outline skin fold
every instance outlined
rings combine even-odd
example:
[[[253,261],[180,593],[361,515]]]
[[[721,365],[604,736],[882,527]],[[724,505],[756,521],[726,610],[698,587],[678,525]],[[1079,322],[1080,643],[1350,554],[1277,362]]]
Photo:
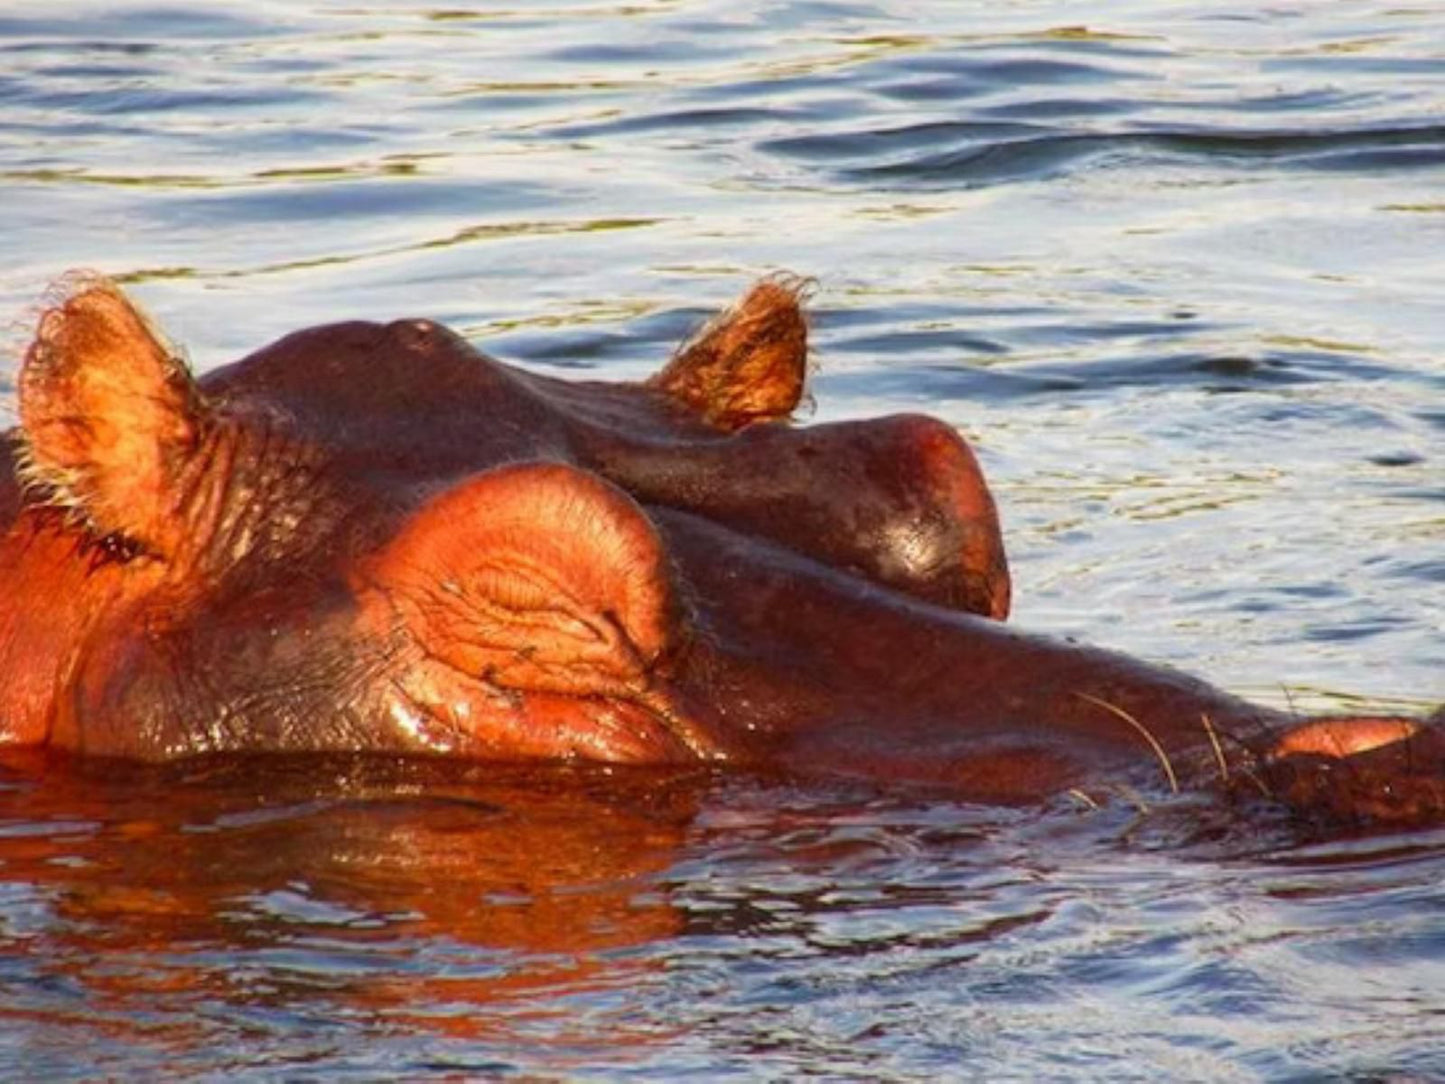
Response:
[[[198,381],[123,294],[102,278],[75,276],[58,287],[19,370],[20,425],[0,448],[0,741],[155,762],[218,752],[397,752],[486,760],[591,760],[652,764],[710,762],[754,770],[843,774],[942,786],[963,796],[998,803],[1198,788],[1269,798],[1332,820],[1430,822],[1445,816],[1445,746],[1439,725],[1401,718],[1302,720],[1250,704],[1176,671],[1006,627],[1011,587],[995,505],[973,453],[952,427],[920,415],[799,427],[789,419],[804,390],[807,330],[796,282],[764,279],[642,384],[562,381],[507,366],[429,321],[337,324],[300,331]]]

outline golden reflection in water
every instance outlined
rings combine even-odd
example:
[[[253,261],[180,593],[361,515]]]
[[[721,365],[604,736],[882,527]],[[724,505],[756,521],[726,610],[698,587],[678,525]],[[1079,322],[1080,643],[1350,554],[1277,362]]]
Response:
[[[558,222],[510,221],[469,226],[442,237],[427,238],[403,245],[396,245],[342,255],[329,255],[246,267],[205,270],[193,267],[162,267],[137,269],[112,276],[118,283],[129,285],[164,279],[213,280],[244,279],[330,267],[353,266],[417,252],[463,246],[474,242],[515,238],[593,233],[643,228],[658,224],[661,219],[590,219]],[[618,309],[621,315],[633,315],[632,310]]]
[[[654,979],[659,963],[631,950],[677,935],[681,919],[653,878],[675,860],[695,812],[696,789],[686,777],[313,759],[235,762],[190,777],[59,764],[12,751],[0,761],[0,783],[12,790],[0,834],[0,873],[7,884],[34,896],[30,929],[0,931],[0,951],[35,975],[27,991],[56,985],[85,992],[76,1000],[29,995],[0,1004],[0,1016],[91,1026],[116,1038],[161,1042],[173,1050],[200,1047],[221,1023],[208,1018],[207,1005],[241,1005],[262,1015],[307,1009],[336,1019],[354,1016],[472,1039],[500,1039],[539,1020],[564,1041],[571,1003]],[[655,1024],[626,1038],[637,1044],[664,1037]],[[64,1005],[85,1004],[84,1020]]]

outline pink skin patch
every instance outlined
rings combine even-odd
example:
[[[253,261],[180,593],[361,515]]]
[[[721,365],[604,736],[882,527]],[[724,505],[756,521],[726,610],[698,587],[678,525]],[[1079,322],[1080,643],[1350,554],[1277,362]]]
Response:
[[[1337,758],[1344,758],[1411,738],[1420,730],[1419,724],[1406,719],[1374,718],[1341,718],[1321,720],[1301,726],[1284,736],[1273,749],[1276,757],[1295,755],[1322,755]]]

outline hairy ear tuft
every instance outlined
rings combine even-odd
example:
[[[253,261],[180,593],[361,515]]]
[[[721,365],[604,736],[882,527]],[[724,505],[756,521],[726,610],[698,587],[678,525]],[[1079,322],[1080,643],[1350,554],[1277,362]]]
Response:
[[[715,318],[681,348],[668,365],[647,382],[718,428],[733,432],[754,423],[788,417],[801,399],[807,365],[807,326],[801,304],[811,284],[807,281],[786,276],[774,276],[758,281],[738,303]]]
[[[174,533],[175,484],[186,458],[198,444],[206,411],[200,394],[182,358],[118,288],[102,276],[75,273],[58,282],[40,318],[34,339],[25,355],[18,380],[19,410],[23,440],[20,471],[32,496],[61,507],[85,521],[97,535],[122,535],[144,546],[165,551],[165,540]]]

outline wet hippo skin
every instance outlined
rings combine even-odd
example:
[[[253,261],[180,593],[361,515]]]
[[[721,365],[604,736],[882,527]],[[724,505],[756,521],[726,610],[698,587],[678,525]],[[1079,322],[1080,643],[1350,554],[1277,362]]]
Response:
[[[642,384],[560,381],[504,365],[432,322],[344,323],[300,331],[198,381],[119,289],[100,278],[75,276],[44,312],[18,377],[20,428],[6,435],[0,477],[0,739],[89,755],[158,761],[219,752],[389,752],[500,760],[581,758],[638,763],[702,761],[752,770],[845,774],[937,785],[978,800],[1019,803],[1108,786],[1255,792],[1344,819],[1438,820],[1445,809],[1445,747],[1440,726],[1401,718],[1302,720],[1247,703],[1182,673],[1006,627],[1011,587],[995,506],[972,451],[950,426],[920,415],[802,427],[789,420],[804,388],[807,332],[795,283],[765,279]]]

